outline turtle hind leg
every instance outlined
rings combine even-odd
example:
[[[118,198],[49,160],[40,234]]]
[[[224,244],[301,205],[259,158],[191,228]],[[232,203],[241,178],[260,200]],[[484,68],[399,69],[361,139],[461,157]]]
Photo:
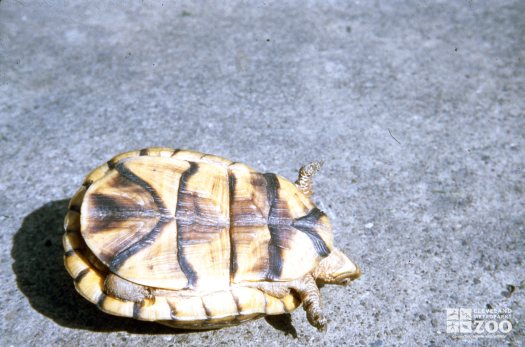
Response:
[[[110,272],[105,279],[104,284],[104,292],[108,295],[121,299],[136,302],[142,302],[146,299],[152,297],[150,291],[147,287],[137,284],[133,283],[122,278]]]
[[[308,274],[302,279],[293,284],[292,289],[299,293],[300,296],[303,303],[303,307],[306,312],[307,318],[310,324],[315,327],[320,331],[326,331],[327,327],[327,320],[325,317],[321,307],[321,298],[319,289],[312,275]]]
[[[327,327],[327,320],[324,315],[321,306],[321,301],[320,292],[315,280],[310,273],[303,278],[289,282],[263,282],[252,285],[255,287],[274,297],[281,298],[288,294],[292,290],[299,294],[308,320],[312,326],[316,327],[320,331],[325,331]]]
[[[299,171],[298,179],[295,181],[295,185],[303,192],[303,194],[309,197],[313,195],[313,177],[321,168],[323,164],[323,161],[316,161],[301,167]]]

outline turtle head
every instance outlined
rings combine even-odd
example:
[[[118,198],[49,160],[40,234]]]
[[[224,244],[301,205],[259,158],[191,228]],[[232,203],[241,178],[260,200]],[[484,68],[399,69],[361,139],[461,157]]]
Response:
[[[358,278],[361,274],[360,270],[346,255],[336,248],[334,248],[328,256],[320,261],[317,267],[313,270],[313,275],[317,283],[321,285],[328,284],[347,285],[352,281]]]

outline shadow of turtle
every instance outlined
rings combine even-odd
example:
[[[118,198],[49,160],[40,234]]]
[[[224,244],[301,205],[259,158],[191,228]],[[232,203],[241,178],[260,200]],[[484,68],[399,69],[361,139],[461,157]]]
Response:
[[[34,309],[62,326],[101,332],[118,331],[124,331],[140,334],[173,334],[188,333],[193,331],[178,330],[154,323],[137,321],[132,319],[113,316],[104,313],[79,295],[75,290],[72,279],[67,272],[63,264],[63,253],[62,240],[64,215],[67,210],[68,200],[59,200],[47,203],[25,217],[21,227],[14,236],[11,255],[14,260],[13,267],[18,287],[27,298]]]
[[[283,332],[286,335],[291,335],[295,340],[298,336],[295,328],[292,323],[292,318],[290,314],[286,312],[286,314],[266,316],[265,318],[266,322],[276,329]]]

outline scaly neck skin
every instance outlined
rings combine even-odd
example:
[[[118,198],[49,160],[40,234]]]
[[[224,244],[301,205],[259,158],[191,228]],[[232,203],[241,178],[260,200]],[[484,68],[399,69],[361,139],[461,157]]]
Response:
[[[328,257],[324,258],[319,264],[312,274],[318,284],[332,284],[345,285],[349,284],[352,280],[357,279],[360,275],[360,270],[347,256],[338,249],[334,248]]]

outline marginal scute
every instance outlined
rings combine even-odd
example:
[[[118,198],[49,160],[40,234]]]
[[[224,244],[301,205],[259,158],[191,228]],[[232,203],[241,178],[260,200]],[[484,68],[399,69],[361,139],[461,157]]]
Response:
[[[126,158],[128,158],[140,156],[140,151],[130,151],[128,152],[122,153],[120,154],[115,156],[107,162],[107,166],[110,168],[112,168],[119,162]]]
[[[202,301],[207,317],[213,317],[218,318],[230,316],[235,316],[239,314],[236,304],[230,292],[226,290],[223,291],[215,292],[211,294],[202,296]]]
[[[68,271],[68,272],[73,279],[77,278],[82,271],[86,269],[89,269],[89,264],[85,260],[80,257],[77,251],[72,250],[74,253],[64,259],[65,264]]]
[[[171,157],[173,153],[173,149],[162,147],[152,147],[148,148],[145,148],[138,152],[141,156],[158,157]]]
[[[66,231],[62,238],[63,244],[64,249],[66,252],[74,249],[79,249],[83,247],[84,243],[83,239],[81,237],[78,232],[75,232],[80,229],[74,229],[68,222],[68,215],[66,215],[65,231]]]
[[[301,300],[299,296],[299,295],[292,291],[290,294],[280,299],[283,304],[286,313],[291,312],[301,305]]]
[[[84,180],[84,181],[83,185],[86,187],[90,186],[92,183],[100,179],[108,172],[109,168],[108,164],[104,162],[104,164],[96,168],[89,173]]]
[[[69,210],[66,215],[64,221],[64,228],[66,232],[69,230],[79,230],[80,228],[80,212],[76,211]]]
[[[263,294],[265,295],[266,305],[266,313],[268,314],[272,314],[277,313],[286,312],[286,308],[283,302],[279,299],[267,294]]]
[[[101,303],[99,308],[108,313],[119,316],[128,317],[133,317],[134,303],[130,301],[123,300],[109,296],[105,296],[103,301]]]
[[[206,320],[208,318],[200,297],[188,297],[183,299],[177,298],[168,298],[167,301],[171,309],[171,319],[181,321],[202,320]]]
[[[233,172],[241,174],[244,173],[256,172],[254,169],[247,165],[243,163],[237,162],[231,162],[228,166],[229,170],[230,170]]]
[[[177,150],[172,154],[172,158],[190,162],[201,162],[201,158],[206,154],[195,151],[189,150]]]
[[[83,199],[86,191],[87,190],[85,186],[81,186],[74,195],[70,201],[68,206],[68,210],[74,211],[80,213],[80,207],[82,204]]]
[[[223,158],[219,156],[208,154],[205,155],[201,157],[201,159],[204,162],[212,164],[216,164],[226,168],[227,167],[232,163],[231,161]]]
[[[89,271],[82,279],[81,281],[75,282],[75,286],[77,289],[85,298],[94,303],[97,303],[102,295],[106,295],[102,291],[103,277],[99,275],[96,271]]]

